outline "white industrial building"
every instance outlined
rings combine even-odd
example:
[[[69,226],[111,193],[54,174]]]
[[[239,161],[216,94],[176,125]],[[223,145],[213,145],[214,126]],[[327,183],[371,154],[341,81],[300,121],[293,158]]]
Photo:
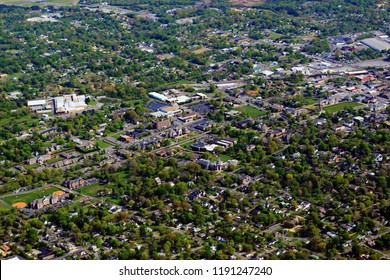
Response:
[[[52,104],[51,99],[38,99],[34,100],[29,100],[27,103],[28,107],[29,107],[34,111],[38,113],[44,113],[51,112],[52,110]]]
[[[55,114],[65,114],[80,111],[86,109],[87,105],[85,101],[85,95],[81,95],[77,96],[75,93],[70,95],[66,95],[55,97],[44,99],[31,100],[27,102],[28,107],[35,111],[39,113],[44,113],[53,112],[53,108]]]
[[[86,96],[82,95],[77,96],[76,94],[71,94],[73,95],[65,95],[53,98],[54,105],[54,109],[56,114],[65,114],[79,111],[83,110],[88,106],[85,102],[85,97]]]
[[[167,101],[167,97],[165,95],[155,92],[150,92],[148,95],[153,98],[161,101]]]

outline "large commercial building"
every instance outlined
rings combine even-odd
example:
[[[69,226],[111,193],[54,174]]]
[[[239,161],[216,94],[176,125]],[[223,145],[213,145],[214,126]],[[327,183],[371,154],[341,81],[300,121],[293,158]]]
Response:
[[[380,51],[385,51],[390,49],[390,44],[386,41],[380,39],[374,38],[369,38],[361,41],[362,43],[371,48],[377,51],[382,52]]]
[[[31,109],[39,113],[44,113],[53,112],[56,114],[66,114],[84,110],[87,106],[85,99],[85,95],[81,95],[77,96],[75,93],[70,95],[66,95],[44,99],[30,100],[27,104]]]
[[[169,118],[164,119],[155,121],[154,122],[154,128],[158,130],[169,127],[171,123],[171,122]]]

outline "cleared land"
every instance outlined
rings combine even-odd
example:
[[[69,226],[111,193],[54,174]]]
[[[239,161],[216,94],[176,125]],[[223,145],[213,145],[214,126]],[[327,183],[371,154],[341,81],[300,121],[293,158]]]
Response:
[[[201,54],[206,52],[210,50],[209,48],[199,48],[201,49],[197,49],[193,51],[192,52],[192,53],[197,54]]]
[[[236,5],[251,6],[256,6],[261,4],[265,2],[265,0],[230,0],[230,2]]]
[[[53,194],[57,195],[61,195],[65,194],[65,192],[60,190],[58,191],[53,192]]]
[[[17,195],[6,197],[5,196],[2,200],[9,205],[13,205],[17,203],[26,203],[27,205],[33,200],[41,198],[44,196],[46,196],[50,195],[54,192],[61,190],[55,187],[49,187],[49,188],[32,191],[28,193]]]
[[[19,208],[23,208],[27,206],[27,203],[23,202],[18,202],[16,203],[15,203],[11,206],[14,207]]]
[[[258,110],[251,106],[244,106],[242,107],[241,107],[233,109],[234,110],[242,112],[245,115],[252,118],[256,118],[264,115],[267,114],[263,111]]]
[[[348,109],[349,108],[353,108],[361,106],[362,104],[354,102],[344,102],[336,104],[333,105],[325,106],[324,109],[327,113],[334,113],[339,111]]]

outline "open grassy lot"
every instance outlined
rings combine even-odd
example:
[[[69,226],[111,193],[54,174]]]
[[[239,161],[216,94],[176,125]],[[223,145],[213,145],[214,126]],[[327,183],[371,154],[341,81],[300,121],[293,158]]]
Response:
[[[45,162],[47,162],[47,164],[50,164],[63,160],[63,158],[57,157],[51,159]]]
[[[193,50],[192,53],[195,54],[201,54],[206,52],[210,50],[209,48],[198,48],[200,49]]]
[[[336,104],[333,105],[325,106],[324,109],[327,113],[333,113],[350,108],[353,108],[361,106],[362,104],[354,102],[344,102]]]
[[[191,142],[187,142],[180,145],[180,147],[187,148],[185,149],[190,149],[190,146],[196,142],[194,141],[189,141]]]
[[[91,184],[93,185],[86,186],[78,189],[77,191],[83,194],[90,196],[94,196],[100,191],[104,189],[104,186],[103,186],[99,184]]]
[[[96,142],[99,147],[100,148],[102,149],[107,148],[111,146],[113,146],[102,140],[97,140]]]
[[[10,206],[18,202],[24,202],[28,204],[33,200],[41,198],[44,196],[46,196],[50,195],[54,192],[59,190],[61,190],[55,187],[48,187],[48,188],[32,191],[28,193],[22,194],[16,194],[13,196],[5,197],[1,199]]]
[[[224,162],[232,159],[233,158],[228,155],[224,154],[219,154],[219,157],[222,162]],[[212,162],[216,162],[218,160],[218,156],[213,156],[211,159]]]
[[[0,212],[10,210],[10,208],[9,208],[4,205],[1,205],[0,203]]]
[[[263,116],[267,113],[265,111],[261,111],[253,107],[248,105],[249,106],[245,106],[233,109],[234,110],[242,112],[245,115],[252,118],[256,118],[262,116]]]
[[[318,102],[317,100],[316,100],[312,97],[304,96],[302,95],[298,95],[293,97],[293,100],[295,100],[301,104],[303,106],[312,105]]]
[[[4,118],[0,119],[0,126],[14,125],[18,125],[23,126],[24,129],[30,127],[33,122],[38,122],[37,118],[34,119],[32,115],[29,114],[21,117],[16,117],[12,116],[7,118]]]

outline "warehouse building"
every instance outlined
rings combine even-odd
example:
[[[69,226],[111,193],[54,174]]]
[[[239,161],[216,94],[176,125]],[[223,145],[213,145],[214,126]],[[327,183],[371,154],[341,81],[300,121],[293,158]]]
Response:
[[[361,41],[362,43],[371,48],[377,51],[382,52],[380,51],[385,51],[390,49],[390,44],[387,42],[386,41],[375,38],[369,38]]]

